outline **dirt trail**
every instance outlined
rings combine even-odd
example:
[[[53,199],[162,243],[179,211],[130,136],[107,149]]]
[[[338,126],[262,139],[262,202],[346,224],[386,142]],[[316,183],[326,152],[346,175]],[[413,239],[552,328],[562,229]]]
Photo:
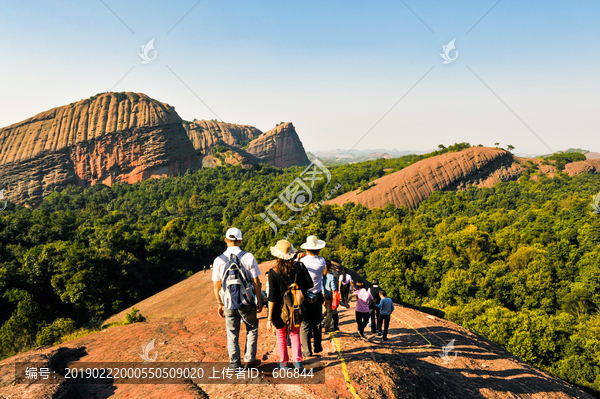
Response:
[[[159,362],[227,362],[227,355],[224,322],[216,313],[210,272],[199,272],[191,277],[135,305],[148,320],[144,323],[113,327],[52,348],[40,348],[0,362],[0,398],[237,398],[518,398],[593,398],[576,388],[520,361],[486,339],[447,321],[410,309],[397,306],[390,324],[389,341],[384,343],[381,338],[368,332],[366,341],[357,337],[353,302],[350,309],[340,309],[340,332],[324,337],[324,351],[323,356],[306,359],[310,367],[325,368],[325,383],[293,385],[279,384],[206,384],[198,386],[191,382],[184,384],[128,385],[63,385],[14,384],[14,361],[36,361],[49,362],[61,357],[63,362],[137,362],[141,362],[142,346],[154,339]],[[276,363],[278,359],[274,336],[266,330],[266,309],[260,315],[258,354],[263,363]],[[454,338],[456,348],[448,354],[453,361],[445,363],[440,356],[442,348]],[[128,309],[110,318],[107,322],[123,320]],[[263,274],[274,265],[272,261],[260,265]],[[241,332],[240,343],[245,342],[245,332]]]

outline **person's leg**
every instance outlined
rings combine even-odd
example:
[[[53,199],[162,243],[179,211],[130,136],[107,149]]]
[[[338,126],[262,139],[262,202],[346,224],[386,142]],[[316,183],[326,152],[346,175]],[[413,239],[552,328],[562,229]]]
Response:
[[[241,367],[239,341],[240,319],[240,315],[238,310],[225,310],[225,318],[227,337],[227,341],[229,360],[230,368],[235,369]]]
[[[387,337],[390,320],[390,316],[388,314],[387,316],[383,316],[383,320],[382,320],[384,324],[383,331],[383,339],[387,340]]]
[[[375,312],[375,320],[377,323],[376,330],[380,330],[381,328],[379,324],[379,321],[380,309],[376,309]]]
[[[286,342],[287,332],[287,326],[282,328],[276,329],[276,343],[279,355],[279,362],[281,366],[287,366],[289,361]]]
[[[370,317],[371,328],[371,332],[375,333],[377,329],[377,323],[375,317],[375,311],[374,309],[370,309],[369,313]]]
[[[289,327],[287,325],[286,327],[286,336],[287,346],[290,347],[291,347],[291,342],[289,333],[290,333]]]
[[[343,285],[343,283],[340,289],[341,299],[341,300],[344,304],[345,305],[347,306],[348,302],[349,286],[350,285]]]
[[[378,317],[378,335],[382,335],[382,320],[384,316],[382,316],[381,313]]]
[[[319,348],[316,344],[315,331],[314,323],[319,324],[321,320],[322,303],[318,301],[315,303],[310,303],[306,302],[306,313],[303,322],[302,321],[300,334],[302,346],[302,351],[305,357],[312,356],[313,354],[313,347],[312,342],[315,341],[314,349]],[[320,336],[320,329],[319,331],[319,338]]]
[[[304,320],[301,324],[300,330],[300,334],[302,350],[304,357],[312,356],[313,352],[311,343],[310,334],[312,327],[308,320]]]
[[[292,345],[292,360],[295,362],[302,362],[303,360],[300,339],[300,327],[290,328],[289,335]]]
[[[333,317],[332,317],[334,325],[333,328],[334,331],[338,331],[339,329],[339,315],[336,309],[334,312],[333,310]]]
[[[256,309],[255,307],[244,314],[244,322],[246,326],[246,340],[244,360],[246,362],[250,362],[256,359],[257,350],[258,330],[259,324],[258,322]]]
[[[364,336],[364,330],[369,320],[369,313],[365,312],[357,312],[359,315],[360,324],[359,325],[359,330],[362,336],[363,334]]]
[[[314,321],[313,330],[314,353],[319,353],[323,351],[322,344],[322,338],[321,323],[323,319],[322,316],[322,309],[324,300],[321,294],[320,300],[315,304],[318,310],[314,313],[317,317]]]
[[[330,332],[331,330],[331,322],[333,315],[332,302],[331,300],[327,300],[325,301],[326,315],[324,323],[324,328],[325,332]]]

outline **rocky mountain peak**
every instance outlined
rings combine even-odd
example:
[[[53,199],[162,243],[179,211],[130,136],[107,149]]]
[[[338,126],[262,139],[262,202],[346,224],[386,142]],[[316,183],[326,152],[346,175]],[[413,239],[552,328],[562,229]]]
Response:
[[[267,164],[279,167],[287,167],[297,165],[307,165],[310,163],[303,146],[292,123],[283,123],[264,133],[250,143],[246,151],[251,154],[260,158]]]

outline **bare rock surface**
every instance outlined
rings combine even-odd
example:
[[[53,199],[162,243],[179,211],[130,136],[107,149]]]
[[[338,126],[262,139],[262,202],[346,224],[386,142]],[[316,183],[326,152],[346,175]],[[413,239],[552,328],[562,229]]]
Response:
[[[399,206],[404,206],[410,209],[416,209],[420,203],[429,197],[434,191],[443,190],[457,190],[464,189],[471,185],[478,187],[490,187],[499,182],[517,179],[526,168],[515,162],[512,154],[504,150],[485,147],[472,147],[459,152],[447,153],[420,161],[401,170],[373,181],[370,188],[364,191],[357,190],[346,193],[327,202],[329,204],[337,204],[341,205],[349,201],[362,204],[369,208],[382,208],[389,203]]]
[[[600,173],[600,159],[590,158],[584,161],[573,162],[565,165],[565,171],[571,176],[578,175],[584,173]]]
[[[17,202],[29,199],[35,204],[50,193],[74,183],[83,187],[99,183],[110,185],[122,181],[131,183],[150,178],[172,176],[195,166],[195,151],[184,130],[181,119],[172,106],[153,100],[142,93],[105,93],[68,105],[46,111],[24,121],[0,129],[0,173],[8,199]]]
[[[246,151],[251,154],[259,158],[264,162],[270,165],[280,167],[286,167],[298,165],[308,165],[310,162],[305,152],[304,148],[292,123],[284,123],[264,133],[250,143]]]
[[[76,367],[79,362],[141,362],[142,347],[154,338],[158,362],[223,362],[228,360],[224,320],[217,316],[210,272],[199,272],[187,279],[135,305],[148,318],[146,322],[114,327],[53,347],[40,348],[0,361],[0,397],[15,399],[22,398],[252,398],[436,398],[592,398],[589,395],[566,383],[522,362],[486,339],[445,320],[408,308],[397,306],[390,323],[389,342],[384,342],[374,334],[367,333],[367,340],[357,338],[353,302],[350,309],[339,308],[341,332],[324,335],[324,350],[320,356],[305,359],[306,368],[325,369],[325,383],[293,385],[277,384],[196,384],[190,380],[183,384],[157,384],[135,385],[124,384],[76,385],[59,377],[53,385],[14,384],[14,363],[34,361]],[[266,310],[260,316],[258,355],[265,367],[278,361],[275,337],[266,330]],[[456,358],[450,362],[443,362],[441,348],[453,339],[455,343]],[[129,309],[110,318],[107,322],[123,320]],[[275,264],[271,261],[260,265],[263,274]],[[243,327],[240,340],[243,349],[245,334]],[[269,382],[269,371],[264,369],[266,378]]]
[[[243,147],[262,134],[260,130],[252,126],[202,120],[184,124],[187,134],[195,149],[200,151],[205,154],[209,154],[211,149],[225,143],[230,146]]]

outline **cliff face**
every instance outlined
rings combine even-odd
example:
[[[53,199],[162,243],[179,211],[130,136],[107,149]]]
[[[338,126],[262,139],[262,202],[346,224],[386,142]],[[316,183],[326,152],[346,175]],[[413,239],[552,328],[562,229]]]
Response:
[[[287,167],[297,165],[308,165],[310,162],[306,154],[303,146],[298,136],[292,123],[284,123],[269,131],[264,133],[250,143],[246,151],[250,154],[255,156],[261,159],[261,161],[270,165],[280,167]]]
[[[9,200],[20,201],[28,199],[36,203],[48,194],[69,184],[75,183],[83,187],[98,183],[111,184],[122,181],[132,183],[148,178],[170,176],[194,167],[195,151],[185,132],[180,118],[172,107],[151,99],[145,95],[133,93],[107,93],[41,113],[22,122],[0,129],[0,175]]]
[[[187,134],[195,149],[200,151],[205,154],[209,154],[211,149],[221,144],[226,144],[230,146],[243,147],[262,134],[260,130],[248,125],[240,125],[221,122],[207,121],[202,120],[184,124]]]
[[[420,203],[435,191],[464,189],[471,185],[479,187],[490,187],[499,182],[517,179],[526,168],[514,162],[513,156],[508,152],[503,150],[483,147],[472,147],[459,152],[444,154],[418,162],[399,171],[375,180],[372,187],[362,192],[358,190],[344,194],[327,202],[331,204],[342,204],[349,201],[362,204],[369,208],[382,208],[389,203],[399,206],[404,206],[410,209],[416,209]]]

